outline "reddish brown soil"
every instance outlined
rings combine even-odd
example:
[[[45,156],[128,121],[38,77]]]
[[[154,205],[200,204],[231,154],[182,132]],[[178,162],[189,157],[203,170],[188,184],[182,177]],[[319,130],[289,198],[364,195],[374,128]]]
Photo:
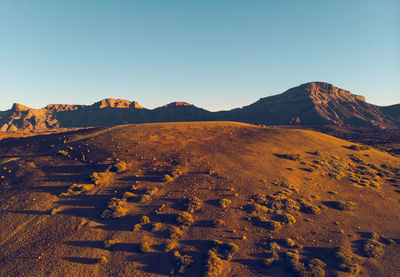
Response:
[[[246,124],[227,122],[161,123],[137,125],[124,125],[22,137],[0,139],[0,276],[169,276],[173,265],[173,252],[164,252],[164,246],[168,239],[167,228],[178,226],[177,215],[186,209],[187,200],[194,195],[203,202],[202,209],[193,213],[194,224],[183,228],[182,235],[173,240],[179,253],[192,256],[194,262],[185,271],[186,276],[204,276],[206,254],[213,240],[235,243],[240,249],[230,261],[223,261],[223,276],[295,276],[283,258],[289,250],[280,240],[291,237],[299,246],[300,260],[306,265],[314,257],[326,263],[325,271],[330,276],[353,276],[342,271],[334,257],[335,247],[344,246],[358,264],[360,276],[400,276],[400,224],[400,159],[372,148],[368,150],[351,150],[353,143],[314,131],[264,128]],[[275,206],[262,216],[269,220],[279,218],[280,213],[291,213],[297,222],[293,224],[282,223],[281,231],[269,231],[248,208],[257,202],[256,193],[268,198],[279,191],[287,193],[281,199],[289,199],[299,206],[304,201],[321,210],[319,214],[310,214],[302,210],[288,210]],[[129,169],[123,172],[109,172],[94,188],[82,193],[66,193],[72,184],[89,185],[93,183],[89,177],[94,172],[104,172],[119,161],[125,161]],[[368,232],[375,232],[382,238],[393,239],[394,245],[383,245],[383,256],[368,258],[362,248]],[[126,191],[135,196],[127,198],[126,215],[115,219],[102,219],[101,215],[112,196],[121,199]],[[279,254],[281,262],[271,267],[262,266],[268,251],[264,244],[276,241],[280,246]],[[152,231],[150,225],[144,225],[142,229],[133,231],[143,215],[148,216],[151,224],[158,223],[159,231]],[[147,190],[158,188],[146,205],[138,201]],[[352,209],[338,210],[334,201],[352,201]],[[183,173],[169,182],[164,182],[163,176],[178,170]],[[144,241],[150,242],[150,253],[140,253],[139,244]],[[225,210],[217,202],[223,198],[232,200]],[[105,249],[103,242],[108,239],[114,240],[117,244]],[[299,159],[291,160],[287,154],[300,154]],[[215,220],[224,220],[222,226],[214,227]],[[98,262],[103,255],[109,263]]]

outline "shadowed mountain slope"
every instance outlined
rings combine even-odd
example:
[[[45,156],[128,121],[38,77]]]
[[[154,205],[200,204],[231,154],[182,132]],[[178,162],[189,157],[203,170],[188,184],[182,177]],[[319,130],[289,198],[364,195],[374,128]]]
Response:
[[[281,94],[269,97],[263,98],[253,104],[242,108],[220,113],[223,120],[226,119],[252,123],[261,123],[271,125],[287,125],[291,124],[304,125],[327,125],[350,126],[382,126],[393,127],[398,126],[400,121],[387,112],[382,108],[365,102],[365,97],[352,94],[348,91],[335,87],[330,84],[319,82],[312,82],[288,90]],[[393,110],[400,109],[400,107],[393,107]]]

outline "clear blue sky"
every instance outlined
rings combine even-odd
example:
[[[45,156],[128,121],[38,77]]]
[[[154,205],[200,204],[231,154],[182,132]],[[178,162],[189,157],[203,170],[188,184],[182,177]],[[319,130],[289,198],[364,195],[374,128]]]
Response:
[[[355,93],[366,96],[368,102],[381,105],[400,103],[400,1],[336,0],[325,1],[211,0],[161,0],[157,1],[79,0],[0,0],[0,110],[7,110],[15,101],[38,109],[50,103],[89,104],[107,97],[120,98],[137,101],[145,107],[152,108],[178,100],[186,101],[211,110],[227,109],[246,105],[266,96],[280,93],[291,87],[310,81],[325,81]]]

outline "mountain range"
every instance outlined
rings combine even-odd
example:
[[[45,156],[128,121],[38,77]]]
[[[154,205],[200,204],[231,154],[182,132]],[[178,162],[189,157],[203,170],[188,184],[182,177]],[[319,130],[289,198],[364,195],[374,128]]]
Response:
[[[315,126],[329,125],[359,127],[373,127],[381,129],[400,127],[400,104],[382,107],[365,102],[365,98],[324,82],[310,82],[290,89],[280,94],[263,98],[250,105],[226,111],[212,112],[206,110],[185,102],[174,102],[164,106],[153,109],[145,109],[138,102],[119,99],[105,99],[90,105],[77,105],[51,104],[41,109],[33,109],[15,102],[10,110],[0,112],[0,131],[29,131],[59,128],[106,126],[125,124],[159,122],[210,121],[235,121],[255,124],[276,125],[292,125]]]

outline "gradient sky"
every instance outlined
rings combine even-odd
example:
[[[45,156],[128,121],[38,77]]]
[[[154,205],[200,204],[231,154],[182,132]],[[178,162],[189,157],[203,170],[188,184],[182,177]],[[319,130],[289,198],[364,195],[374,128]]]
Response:
[[[0,0],[0,110],[8,110],[15,101],[39,109],[49,103],[90,104],[107,97],[135,100],[147,108],[153,108],[174,101],[186,101],[210,110],[228,109],[249,104],[263,97],[280,93],[294,86],[311,81],[325,81],[355,93],[365,95],[368,102],[380,105],[400,103],[400,1],[336,0],[295,1],[241,0],[160,0],[126,1],[110,0],[46,0]]]

